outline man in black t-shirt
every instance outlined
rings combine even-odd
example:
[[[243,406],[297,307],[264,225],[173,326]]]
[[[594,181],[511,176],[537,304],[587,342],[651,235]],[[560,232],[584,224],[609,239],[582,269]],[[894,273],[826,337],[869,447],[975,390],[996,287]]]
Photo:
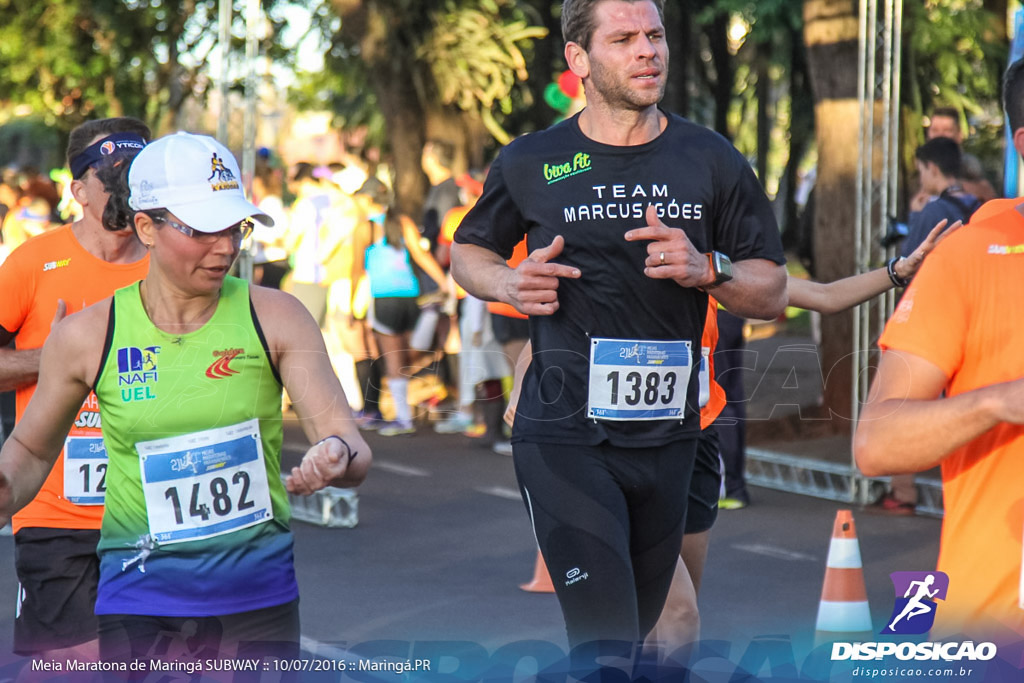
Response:
[[[782,313],[786,299],[784,258],[771,208],[747,162],[723,137],[658,108],[666,83],[668,55],[660,0],[565,0],[562,13],[566,61],[583,81],[589,105],[579,115],[508,145],[491,167],[482,197],[456,232],[452,258],[454,278],[476,297],[509,303],[530,316],[533,359],[524,381],[513,434],[514,460],[521,491],[563,610],[571,647],[595,640],[641,641],[658,618],[676,565],[699,425],[697,371],[708,291],[737,315],[770,319]],[[532,255],[513,270],[504,262],[524,234]]]

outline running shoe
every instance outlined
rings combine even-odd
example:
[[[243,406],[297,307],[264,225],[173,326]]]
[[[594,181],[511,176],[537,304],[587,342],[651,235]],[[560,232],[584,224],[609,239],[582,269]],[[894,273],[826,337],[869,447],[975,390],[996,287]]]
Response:
[[[415,433],[415,428],[412,421],[393,420],[385,423],[377,430],[379,434],[386,437],[391,436],[410,435]]]
[[[510,441],[498,440],[492,446],[492,451],[500,455],[511,456],[513,455],[513,449]]]
[[[902,501],[896,499],[890,491],[884,495],[872,508],[873,512],[897,516],[912,516],[916,514],[916,504]]]
[[[359,411],[354,416],[358,429],[363,430],[376,430],[387,423],[378,412],[369,412]]]
[[[449,418],[438,422],[434,425],[434,431],[441,434],[448,434],[463,433],[473,426],[474,422],[470,416],[459,413]]]

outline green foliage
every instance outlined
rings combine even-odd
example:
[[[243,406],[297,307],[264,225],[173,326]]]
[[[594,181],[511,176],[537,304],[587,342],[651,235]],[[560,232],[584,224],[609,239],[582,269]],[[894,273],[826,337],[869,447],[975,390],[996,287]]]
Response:
[[[1006,44],[996,39],[995,25],[1000,20],[984,9],[982,0],[929,0],[923,3],[913,2],[905,3],[905,24],[910,27],[909,38],[915,68],[913,78],[918,89],[924,111],[929,111],[937,106],[951,106],[970,114],[982,113],[982,102],[998,100],[999,83],[1006,58]]]
[[[517,0],[446,0],[442,3],[425,0],[382,0],[365,2],[366,17],[359,33],[343,20],[339,28],[336,14],[326,3],[314,10],[316,27],[331,46],[325,58],[325,69],[321,74],[300,73],[289,99],[301,109],[331,109],[342,126],[368,125],[371,143],[381,144],[385,135],[383,120],[372,86],[375,79],[392,76],[380,69],[412,74],[408,87],[414,89],[425,110],[439,106],[450,107],[480,120],[494,137],[503,143],[510,139],[500,122],[517,107],[533,104],[516,86],[527,78],[530,41],[546,36],[546,29],[529,25]]]
[[[188,97],[203,97],[210,83],[207,72],[209,58],[216,45],[216,26],[218,0],[0,0],[0,111],[20,105],[41,116],[46,123],[67,130],[86,119],[114,115],[133,115],[154,123],[178,111]],[[237,0],[233,30],[236,43],[240,45],[244,34],[243,1]],[[281,23],[271,23],[271,39]],[[263,5],[272,8],[276,1],[270,0]],[[274,56],[284,57],[279,49]]]
[[[519,46],[530,40],[546,37],[548,29],[529,25],[525,20],[509,16],[509,2],[490,1],[470,4],[453,0],[447,0],[442,8],[433,14],[433,27],[417,51],[417,56],[426,60],[430,66],[441,102],[478,115],[492,135],[504,145],[511,139],[492,114],[496,105],[503,114],[511,114],[512,90],[517,81],[525,81],[528,76],[526,60]]]

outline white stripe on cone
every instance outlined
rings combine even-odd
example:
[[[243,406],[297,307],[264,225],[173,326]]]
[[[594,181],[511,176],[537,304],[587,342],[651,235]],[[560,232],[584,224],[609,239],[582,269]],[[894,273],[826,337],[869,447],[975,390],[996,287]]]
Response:
[[[872,627],[869,606],[867,601],[848,602],[820,601],[816,626],[816,631],[837,632],[872,632]]]
[[[861,569],[863,565],[861,559],[858,542],[856,538],[832,538],[827,559],[827,567],[841,569]]]

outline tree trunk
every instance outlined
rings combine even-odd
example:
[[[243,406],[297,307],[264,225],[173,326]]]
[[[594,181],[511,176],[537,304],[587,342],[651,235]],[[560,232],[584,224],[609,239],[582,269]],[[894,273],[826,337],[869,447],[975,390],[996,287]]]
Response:
[[[806,52],[803,39],[796,27],[790,27],[788,34],[790,57],[788,70],[788,81],[790,100],[790,124],[788,161],[784,172],[779,195],[783,204],[781,213],[782,217],[783,243],[785,247],[799,252],[802,244],[810,242],[809,235],[801,234],[800,226],[803,222],[798,219],[795,196],[800,184],[799,167],[813,139],[814,123],[814,101],[810,91]]]
[[[545,26],[548,30],[548,37],[533,41],[532,55],[527,66],[529,75],[526,85],[530,92],[534,104],[521,114],[530,122],[524,128],[528,130],[541,130],[551,125],[557,115],[554,110],[545,103],[544,96],[545,89],[561,72],[565,67],[563,56],[563,44],[560,22],[553,11],[553,4],[551,0],[526,0],[526,4],[531,10],[528,15],[531,24]],[[492,143],[489,132],[486,139],[488,144]]]
[[[727,138],[732,139],[728,125],[728,113],[733,97],[734,69],[731,55],[728,48],[728,34],[729,14],[725,12],[718,12],[714,17],[712,22],[707,26],[706,31],[715,72],[715,81],[712,86],[715,104],[714,121],[714,129]]]
[[[816,139],[819,156],[814,224],[814,255],[817,277],[827,283],[855,272],[854,230],[859,114],[857,93],[858,33],[857,3],[853,0],[804,0],[804,34],[808,52],[808,65],[815,102]],[[826,408],[832,413],[835,430],[847,433],[852,426],[848,418],[852,415],[852,311],[823,317],[820,354],[825,381],[824,398]]]
[[[389,77],[376,79],[373,86],[387,125],[392,165],[394,169],[394,191],[398,209],[418,223],[422,213],[422,203],[427,190],[427,181],[420,164],[422,150],[426,140],[425,129],[425,113],[414,89],[409,87],[410,75],[404,73],[404,65],[400,59],[375,65],[382,73],[387,73]]]
[[[1008,0],[984,0],[983,5],[984,9],[994,14],[996,19],[996,25],[993,27],[996,32],[996,38],[1003,43],[1007,42],[1009,33],[1008,28]]]
[[[771,44],[758,43],[755,47],[756,90],[757,110],[756,117],[757,151],[756,172],[763,188],[767,186],[769,167],[769,158],[772,117],[770,113],[771,105],[771,87],[769,71]]]
[[[669,78],[664,103],[666,109],[682,116],[689,116],[690,104],[689,88],[693,58],[692,11],[690,0],[679,0],[678,2],[668,3],[665,9],[665,25],[670,58]]]

